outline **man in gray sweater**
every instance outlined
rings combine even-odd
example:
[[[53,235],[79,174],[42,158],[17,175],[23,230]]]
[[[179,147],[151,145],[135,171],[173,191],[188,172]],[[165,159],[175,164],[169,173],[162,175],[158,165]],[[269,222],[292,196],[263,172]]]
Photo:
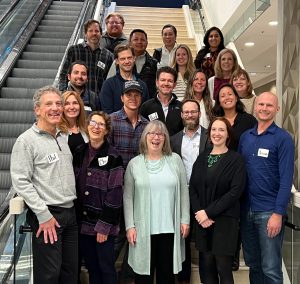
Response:
[[[72,156],[66,141],[60,134],[56,127],[61,118],[63,108],[61,94],[57,89],[51,86],[47,86],[37,90],[33,98],[34,109],[37,119],[33,126],[18,137],[12,151],[11,162],[11,171],[12,185],[19,195],[23,197],[28,206],[27,221],[32,229],[33,269],[34,283],[52,284],[57,283],[72,284],[77,283],[78,257],[78,232],[73,199],[76,199],[75,181],[72,164]]]

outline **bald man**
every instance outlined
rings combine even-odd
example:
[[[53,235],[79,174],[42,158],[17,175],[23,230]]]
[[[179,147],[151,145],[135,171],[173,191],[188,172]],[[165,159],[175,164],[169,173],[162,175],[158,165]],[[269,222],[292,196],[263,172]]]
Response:
[[[278,99],[273,93],[265,92],[257,97],[255,103],[255,111],[258,122],[257,126],[247,131],[241,136],[239,146],[239,152],[243,155],[246,165],[248,179],[243,199],[241,205],[241,234],[245,261],[249,268],[249,278],[251,284],[263,283],[268,284],[283,284],[282,261],[282,255],[281,251],[284,232],[284,221],[290,197],[293,179],[294,163],[294,145],[291,136],[284,130],[276,125],[274,121],[276,114],[279,110]]]

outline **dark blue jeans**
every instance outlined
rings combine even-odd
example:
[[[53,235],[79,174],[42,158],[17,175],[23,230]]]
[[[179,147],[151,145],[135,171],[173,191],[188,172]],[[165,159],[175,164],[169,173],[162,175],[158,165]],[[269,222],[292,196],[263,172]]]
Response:
[[[249,274],[250,284],[283,284],[282,261],[282,255],[281,251],[284,233],[284,221],[280,232],[275,238],[268,238],[267,225],[269,219],[273,212],[253,212],[249,211],[241,211],[241,220],[240,224],[241,228],[241,234],[244,257],[246,265],[250,268]]]
[[[100,243],[96,242],[96,236],[92,236],[80,234],[80,247],[81,253],[85,261],[85,264],[88,270],[89,274],[89,284],[117,284],[117,274],[115,268],[114,237],[109,236],[106,242]]]

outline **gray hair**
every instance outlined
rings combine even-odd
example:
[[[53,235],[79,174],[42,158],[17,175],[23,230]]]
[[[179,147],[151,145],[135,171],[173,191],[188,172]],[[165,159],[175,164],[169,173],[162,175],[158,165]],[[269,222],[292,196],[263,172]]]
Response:
[[[147,136],[148,132],[153,131],[159,131],[165,135],[164,146],[163,144],[162,153],[164,155],[170,155],[172,154],[172,150],[170,144],[170,139],[168,131],[164,123],[158,120],[154,120],[150,122],[149,122],[142,133],[140,140],[139,150],[141,154],[147,154],[148,150],[147,141]]]
[[[45,86],[35,91],[33,98],[33,106],[34,108],[38,106],[40,106],[41,97],[45,94],[48,93],[54,93],[58,95],[62,98],[62,94],[61,93],[58,89],[53,86],[48,85],[50,86]]]

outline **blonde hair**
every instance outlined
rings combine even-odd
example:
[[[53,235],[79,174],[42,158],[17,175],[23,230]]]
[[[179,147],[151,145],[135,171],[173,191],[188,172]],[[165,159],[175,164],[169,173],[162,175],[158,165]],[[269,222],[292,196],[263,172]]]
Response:
[[[171,66],[173,68],[178,72],[178,65],[176,61],[176,55],[177,51],[181,48],[187,51],[188,59],[185,72],[183,77],[187,82],[195,70],[195,67],[192,54],[190,49],[187,45],[183,44],[179,44],[176,49],[175,51],[173,60]]]
[[[110,15],[109,13],[105,19],[105,23],[107,24],[110,18],[113,17],[118,17],[121,21],[123,26],[125,23],[124,18],[121,14],[117,13],[110,13]]]
[[[76,118],[76,122],[79,129],[83,131],[85,131],[85,126],[86,116],[84,108],[84,104],[80,96],[77,92],[73,91],[67,91],[62,94],[63,101],[63,106],[64,106],[66,101],[70,96],[74,96],[79,104],[80,106],[80,111],[78,117]],[[62,132],[67,133],[69,128],[70,128],[70,125],[66,117],[64,111],[60,122],[58,126],[58,127]]]
[[[232,49],[224,48],[226,49],[221,50],[218,55],[215,64],[214,69],[215,73],[215,77],[222,79],[223,79],[223,71],[221,68],[221,60],[223,55],[227,53],[229,53],[232,55],[234,64],[233,63],[232,73],[233,73],[240,68],[239,64],[238,63],[237,57],[235,53]]]

